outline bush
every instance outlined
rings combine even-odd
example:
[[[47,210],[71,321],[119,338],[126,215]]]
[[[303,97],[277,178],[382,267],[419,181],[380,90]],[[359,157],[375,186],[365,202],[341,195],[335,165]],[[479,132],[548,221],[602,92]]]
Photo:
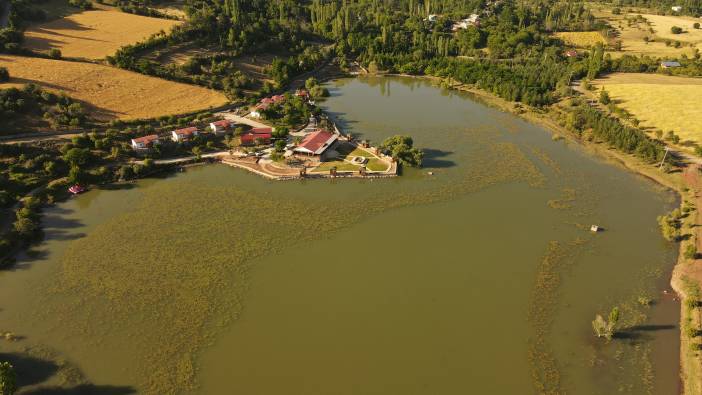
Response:
[[[50,50],[49,55],[51,58],[56,59],[60,59],[62,58],[62,54],[60,50],[56,48],[54,48]]]
[[[9,71],[4,67],[0,67],[0,82],[8,82],[10,78]]]
[[[687,259],[696,259],[697,255],[697,250],[695,245],[693,244],[688,244],[684,252],[684,257]]]
[[[671,29],[671,33],[675,34],[679,34],[683,33],[683,29],[680,27],[676,26],[672,26]]]
[[[700,29],[700,24],[699,22],[695,22],[693,25],[693,28],[696,29]]]

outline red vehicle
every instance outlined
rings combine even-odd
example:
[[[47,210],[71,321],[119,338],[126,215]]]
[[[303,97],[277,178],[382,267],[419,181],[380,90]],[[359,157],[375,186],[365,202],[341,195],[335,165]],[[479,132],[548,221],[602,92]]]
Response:
[[[68,188],[68,191],[73,194],[76,195],[85,192],[87,189],[84,187],[78,184],[77,184]]]

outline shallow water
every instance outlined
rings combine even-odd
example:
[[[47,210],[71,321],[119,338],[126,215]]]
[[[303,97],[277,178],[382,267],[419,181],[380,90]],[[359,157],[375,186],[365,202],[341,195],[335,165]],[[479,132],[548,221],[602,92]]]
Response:
[[[406,169],[402,177],[390,180],[327,180],[275,183],[223,166],[199,167],[166,179],[141,182],[131,189],[92,192],[47,210],[47,240],[14,271],[0,273],[0,328],[25,337],[9,346],[16,357],[25,346],[66,361],[83,373],[48,383],[75,386],[85,382],[145,393],[347,394],[522,393],[595,393],[668,394],[678,392],[677,304],[661,297],[676,257],[674,247],[660,238],[655,218],[675,205],[674,197],[643,179],[594,158],[564,141],[555,142],[540,128],[476,102],[470,96],[439,89],[422,80],[391,78],[340,80],[329,85],[332,96],[322,104],[346,130],[377,143],[391,134],[409,134],[427,153],[425,170]],[[613,305],[620,305],[625,336],[609,343],[593,338],[590,322],[596,313],[606,313]],[[653,307],[641,307],[635,300],[643,294],[656,300]],[[587,229],[595,222],[607,230],[593,236]]]

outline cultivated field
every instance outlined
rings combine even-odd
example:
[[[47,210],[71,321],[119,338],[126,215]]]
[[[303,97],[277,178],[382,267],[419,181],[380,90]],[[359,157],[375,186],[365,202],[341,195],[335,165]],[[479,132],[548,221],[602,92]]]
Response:
[[[702,97],[702,78],[692,78],[649,74],[615,73],[594,82],[599,89],[602,85],[618,105],[633,114],[641,123],[645,127],[659,129],[665,132],[672,130],[680,137],[682,142],[689,141],[702,143],[702,109],[697,98]]]
[[[558,32],[553,35],[566,43],[573,46],[585,48],[593,46],[598,43],[607,44],[605,39],[600,32]]]
[[[7,67],[12,78],[9,84],[0,84],[0,88],[35,83],[53,91],[63,91],[75,99],[80,100],[93,107],[91,116],[99,120],[148,118],[166,115],[185,113],[226,104],[228,100],[222,93],[200,87],[163,80],[119,69],[95,64],[13,56],[0,55],[0,66]]]
[[[667,16],[648,14],[641,15],[652,24],[651,25],[656,32],[655,34],[660,38],[692,43],[696,44],[702,42],[702,29],[694,29],[693,25],[695,22],[700,23],[702,20],[690,17],[676,16]],[[685,33],[679,34],[673,34],[670,29],[674,26],[682,27]]]
[[[72,57],[92,59],[101,59],[116,52],[120,47],[138,42],[162,30],[169,31],[176,25],[183,23],[178,21],[140,16],[109,9],[88,11],[77,13],[49,22],[33,26],[26,31],[25,46],[29,49],[46,52],[53,48],[60,49],[64,57]]]
[[[622,42],[622,51],[610,51],[613,57],[617,57],[627,54],[636,56],[645,55],[657,58],[678,57],[684,54],[690,57],[694,55],[694,49],[697,45],[692,36],[685,37],[688,33],[676,35],[670,33],[670,28],[676,23],[681,27],[685,27],[689,24],[692,30],[692,23],[686,20],[690,18],[651,15],[643,9],[637,9],[625,8],[630,12],[619,15],[612,14],[610,7],[599,5],[592,5],[590,9],[593,15],[599,19],[607,21],[617,31],[614,36],[610,37],[612,42],[618,40]],[[666,41],[679,41],[684,44],[677,48],[672,44],[667,46]],[[640,14],[644,19],[636,18]]]

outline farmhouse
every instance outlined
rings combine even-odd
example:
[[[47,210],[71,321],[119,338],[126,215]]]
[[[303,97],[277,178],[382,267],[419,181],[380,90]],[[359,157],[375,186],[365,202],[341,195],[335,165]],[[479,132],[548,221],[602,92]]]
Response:
[[[133,139],[131,139],[131,144],[133,149],[137,151],[145,151],[151,149],[155,145],[160,144],[159,136],[155,134],[153,135],[149,135]]]
[[[248,132],[241,135],[240,139],[242,145],[254,145],[259,143],[268,144],[271,142],[273,128],[253,128]]]
[[[575,50],[569,50],[565,52],[565,56],[568,57],[578,57],[578,52]]]
[[[671,7],[672,11],[677,12],[681,12],[682,10],[682,6],[673,6]]]
[[[210,123],[210,130],[216,135],[226,134],[226,132],[230,130],[232,125],[230,121],[228,120],[221,120]]]
[[[285,101],[285,96],[281,95],[276,95],[269,98],[265,98],[260,101],[254,108],[250,113],[250,116],[254,118],[262,118],[262,112],[269,108],[271,105],[281,103]]]
[[[298,146],[294,148],[294,152],[310,155],[322,155],[338,139],[338,135],[324,130],[318,130],[309,134],[308,134]]]
[[[670,68],[674,68],[681,67],[681,65],[679,62],[675,61],[665,61],[660,64],[661,68],[665,69]]]
[[[171,139],[175,142],[186,142],[190,140],[194,137],[200,133],[196,127],[187,127],[189,128],[180,129],[172,131]]]

